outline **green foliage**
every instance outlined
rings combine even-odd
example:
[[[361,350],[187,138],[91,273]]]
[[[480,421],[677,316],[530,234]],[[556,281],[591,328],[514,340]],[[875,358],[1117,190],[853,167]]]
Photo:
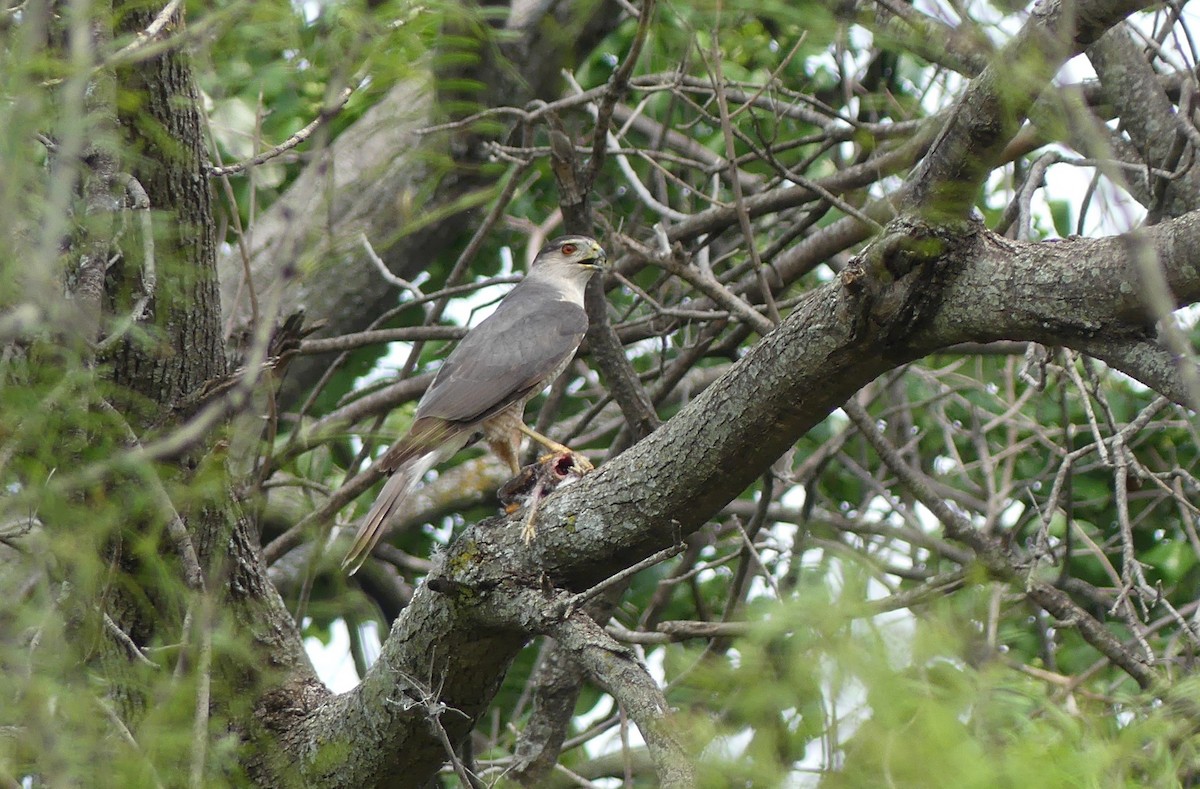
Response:
[[[749,637],[739,640],[727,657],[709,656],[688,676],[671,700],[681,708],[677,719],[704,754],[701,786],[790,786],[796,771],[817,770],[821,786],[972,787],[1062,787],[1167,786],[1192,759],[1197,740],[1187,724],[1170,710],[1131,696],[1121,713],[1078,689],[1072,690],[1021,672],[1004,654],[987,654],[979,638],[964,632],[953,606],[939,605],[914,615],[867,614],[858,595],[817,586],[803,590],[792,602],[774,608]],[[668,646],[668,670],[694,664],[700,653],[694,648]],[[717,717],[704,712],[715,698],[723,699]],[[986,586],[966,591],[967,597],[987,595]]]
[[[243,223],[251,223],[250,206],[264,211],[308,163],[308,156],[355,122],[399,80],[411,75],[429,55],[429,45],[442,21],[445,4],[437,2],[414,5],[400,1],[379,3],[369,10],[356,3],[314,3],[300,5],[285,1],[257,2],[224,0],[204,15],[206,22],[220,30],[210,46],[200,50],[197,76],[209,104],[211,128],[220,159],[227,164],[249,158],[283,141],[326,111],[344,87],[356,88],[347,105],[308,142],[296,149],[298,153],[255,168],[249,176],[230,181]]]
[[[793,786],[811,769],[825,786],[1170,786],[1195,770],[1193,640],[1168,608],[1193,620],[1200,577],[1194,499],[1199,460],[1194,425],[1175,412],[1121,438],[1122,456],[1111,437],[1153,403],[1144,388],[1056,350],[1040,363],[1005,352],[937,355],[890,374],[858,395],[889,442],[984,534],[1012,554],[1015,577],[996,579],[953,540],[840,412],[799,439],[792,457],[693,535],[694,565],[661,564],[632,578],[613,619],[623,627],[657,636],[660,622],[755,622],[751,636],[647,644],[693,752],[702,754],[701,785]],[[23,3],[0,15],[0,240],[15,252],[0,268],[0,528],[37,527],[14,562],[32,571],[0,575],[0,780],[35,776],[44,786],[185,784],[194,761],[209,785],[246,785],[246,765],[276,756],[247,749],[255,699],[279,678],[252,632],[247,589],[222,561],[232,519],[256,516],[266,543],[316,510],[412,421],[412,404],[310,437],[308,427],[367,393],[361,379],[390,351],[381,342],[349,351],[299,416],[259,391],[227,433],[211,426],[151,461],[137,451],[198,419],[194,402],[156,402],[151,380],[136,393],[116,383],[133,353],[164,360],[192,350],[169,342],[171,323],[191,308],[195,270],[169,253],[196,229],[157,205],[150,214],[159,267],[154,320],[123,326],[143,277],[145,240],[121,191],[108,196],[121,210],[93,211],[85,198],[92,159],[111,153],[121,169],[183,151],[179,132],[149,118],[150,95],[127,84],[112,97],[119,119],[92,111],[97,60],[136,40],[128,33],[94,51],[62,49],[93,22],[84,5]],[[590,193],[599,228],[650,245],[683,214],[733,205],[727,145],[751,193],[764,194],[837,173],[901,144],[959,79],[906,50],[904,38],[852,24],[827,2],[662,3],[633,76],[644,79],[621,97],[652,129],[620,128],[624,170],[609,156]],[[325,148],[404,79],[432,82],[438,119],[452,120],[498,103],[499,83],[527,86],[502,4],[227,1],[192,5],[179,36],[197,73],[212,154],[228,165],[271,148],[325,113],[347,85],[354,95],[308,142],[244,175],[214,182],[229,246],[308,169],[323,175]],[[429,295],[447,286],[457,253],[511,178],[519,179],[462,282],[479,283],[500,273],[505,249],[519,262],[527,240],[558,209],[545,123],[513,124],[515,113],[485,116],[418,158],[426,178],[386,203],[390,221],[377,245],[429,231],[462,240],[452,253],[422,258],[417,284]],[[634,254],[607,300],[631,364],[667,420],[757,340],[688,283]],[[452,533],[497,511],[491,500],[431,514],[387,539],[413,566],[388,568],[399,591],[385,606],[368,588],[320,565],[327,532],[315,530],[271,572],[306,635],[329,643],[345,624],[378,619],[382,632]],[[891,189],[880,177],[811,202],[753,213],[749,226],[691,233],[670,250],[740,297],[751,291],[750,241],[769,266]],[[1145,638],[1175,686],[1143,693],[1068,622],[1056,622],[1025,600],[1025,578],[1057,584],[1114,637],[1137,650]],[[627,436],[610,394],[591,375],[574,377],[562,402],[536,397],[529,413],[554,405],[554,433],[599,456]],[[476,757],[505,759],[528,719],[539,643],[515,658],[476,732],[488,743]],[[574,19],[544,33],[584,91],[605,85],[632,45],[638,21],[627,15],[587,52]],[[83,310],[71,298],[83,243],[111,234],[101,336],[119,326],[129,340],[99,349],[73,334]],[[849,243],[750,308],[785,316],[859,248]],[[198,549],[212,557],[210,594],[189,587],[171,525],[176,515],[211,525]],[[585,684],[568,737],[594,724],[621,725],[608,693]],[[997,224],[1026,160],[990,180],[977,199],[989,228]],[[1036,236],[1073,233],[1075,202],[1052,198],[1031,227]],[[564,106],[555,118],[577,145],[586,171],[594,120],[581,106]],[[406,295],[383,329],[424,325],[430,300]],[[300,278],[339,262],[315,242],[290,262]],[[449,343],[423,342],[411,361],[416,374],[435,370]],[[308,230],[337,222],[339,202],[298,220]],[[363,513],[378,485],[337,514],[342,529]],[[349,746],[340,742],[319,753],[320,764],[336,766]],[[691,384],[658,388],[684,359]],[[1134,565],[1151,595],[1124,597]],[[1063,458],[1101,438],[1107,451],[1081,455],[1068,469]],[[724,86],[735,118],[722,118],[712,81]],[[560,763],[583,768],[593,756],[580,746]],[[1129,462],[1123,490],[1117,491],[1114,456]],[[452,173],[474,184],[457,192],[440,177]],[[136,58],[118,72],[124,82],[143,68]],[[459,323],[466,309],[437,318]]]
[[[200,757],[210,775],[238,776],[241,752],[229,729],[248,714],[257,684],[271,682],[235,620],[235,609],[217,609],[184,587],[179,561],[164,532],[164,500],[186,512],[221,503],[227,494],[220,475],[205,463],[184,481],[172,467],[137,460],[129,441],[129,422],[104,402],[128,402],[128,396],[69,353],[35,345],[27,359],[8,359],[0,385],[0,424],[6,485],[5,523],[20,514],[37,518],[45,532],[29,546],[33,575],[4,574],[0,627],[7,636],[0,645],[0,723],[6,733],[0,753],[0,775],[37,774],[45,785],[137,786],[176,782],[181,767]],[[132,659],[114,636],[123,613],[131,621],[157,621],[158,635],[146,642],[138,659]],[[198,741],[193,733],[199,684],[208,682],[215,704],[207,721],[208,736]],[[200,657],[202,641],[211,646],[211,660],[222,669],[211,673]],[[106,600],[127,607],[120,613],[97,603]],[[179,632],[185,617],[192,625]]]

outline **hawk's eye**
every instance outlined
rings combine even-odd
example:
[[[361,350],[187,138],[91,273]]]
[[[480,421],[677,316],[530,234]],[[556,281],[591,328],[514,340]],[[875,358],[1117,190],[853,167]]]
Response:
[[[577,250],[577,246],[572,243],[564,243],[560,248],[560,252],[564,255],[573,255]]]

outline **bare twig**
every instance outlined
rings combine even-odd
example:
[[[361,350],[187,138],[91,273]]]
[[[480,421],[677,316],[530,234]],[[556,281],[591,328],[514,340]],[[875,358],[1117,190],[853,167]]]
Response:
[[[567,603],[568,612],[577,609],[584,603],[610,588],[622,583],[627,579],[647,568],[653,566],[677,555],[686,548],[686,544],[680,543],[657,552],[637,563],[611,576],[588,589],[573,596]]]
[[[153,764],[146,756],[138,742],[124,722],[106,699],[95,697],[95,701],[124,742],[143,760],[145,768],[149,771],[153,785],[158,789],[163,789],[163,785]]]
[[[643,0],[638,20],[638,26],[628,51],[618,67],[611,77],[601,100],[598,112],[590,164],[587,174],[584,178],[582,192],[585,194],[589,192],[603,165],[608,143],[608,133],[614,108],[627,89],[630,77],[650,32],[650,25],[655,9],[655,0]]]
[[[204,779],[209,734],[208,730],[211,695],[213,644],[213,611],[214,603],[208,594],[201,594],[199,600],[200,616],[196,618],[195,625],[199,630],[198,637],[199,641],[198,656],[196,664],[197,686],[193,718],[191,759],[189,773],[189,785],[194,789],[200,789],[207,784]]]
[[[355,90],[354,86],[348,86],[341,91],[334,101],[322,108],[321,112],[309,123],[282,142],[246,160],[229,165],[209,167],[209,176],[220,177],[237,174],[263,164],[304,143],[324,124],[336,117],[346,105]]]
[[[144,30],[136,34],[134,40],[114,54],[109,60],[109,64],[134,60],[136,55],[149,44],[158,40],[177,13],[181,15],[182,0],[170,0]]]
[[[938,519],[944,525],[948,537],[968,545],[991,573],[1004,580],[1013,580],[1016,576],[1010,561],[999,545],[975,529],[971,523],[932,491],[925,476],[907,464],[878,431],[866,410],[852,400],[842,407],[853,422],[891,470]],[[1067,625],[1076,627],[1086,641],[1132,677],[1145,689],[1158,683],[1157,673],[1138,657],[1126,650],[1106,627],[1074,602],[1066,593],[1042,581],[1030,579],[1024,592],[1031,600]]]

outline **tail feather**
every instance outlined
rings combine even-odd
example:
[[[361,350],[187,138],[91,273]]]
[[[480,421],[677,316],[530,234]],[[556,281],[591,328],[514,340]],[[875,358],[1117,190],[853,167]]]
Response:
[[[378,467],[388,473],[389,477],[358,530],[340,567],[351,576],[359,569],[383,534],[391,515],[408,496],[429,469],[450,457],[465,445],[467,436],[453,425],[443,420],[419,419],[411,427],[409,433],[389,449],[379,461]]]
[[[383,534],[385,526],[399,506],[409,495],[423,476],[438,461],[437,452],[430,452],[408,460],[391,474],[363,521],[341,565],[348,575],[352,575],[359,569]]]

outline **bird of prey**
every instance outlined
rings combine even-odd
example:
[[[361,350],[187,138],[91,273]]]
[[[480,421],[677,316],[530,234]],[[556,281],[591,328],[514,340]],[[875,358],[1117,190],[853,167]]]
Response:
[[[526,403],[560,375],[570,363],[589,325],[584,307],[584,288],[593,274],[606,262],[606,254],[597,241],[587,236],[569,235],[555,238],[539,251],[527,275],[504,298],[493,313],[464,337],[443,364],[418,405],[408,433],[389,448],[377,464],[389,477],[362,523],[341,566],[353,575],[382,536],[385,524],[428,470],[448,459],[465,446],[482,437],[497,456],[509,465],[514,474],[519,470],[518,453],[523,432],[556,453],[571,452],[568,448],[541,435],[524,424],[523,414]]]

